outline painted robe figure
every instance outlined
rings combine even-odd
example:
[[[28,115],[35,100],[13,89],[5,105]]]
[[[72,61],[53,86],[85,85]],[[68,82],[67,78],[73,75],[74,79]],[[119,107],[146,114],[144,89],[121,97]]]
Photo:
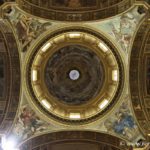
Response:
[[[120,106],[119,111],[116,112],[114,118],[113,116],[113,120],[109,118],[110,119],[108,119],[104,122],[104,126],[105,126],[108,132],[113,132],[120,135],[124,136],[130,139],[135,131],[137,127],[134,120],[133,116],[130,113],[130,109],[129,111],[127,103],[124,103]]]
[[[17,8],[12,6],[11,8],[6,8],[5,12],[5,16],[10,22],[14,27],[16,31],[17,36],[18,34],[18,39],[20,43],[22,51],[23,52],[27,51],[31,44],[31,42],[32,42],[36,39],[51,26],[51,23],[47,21],[42,21],[24,14],[21,14]]]
[[[46,129],[48,124],[43,122],[36,114],[28,105],[24,105],[26,106],[23,106],[22,110],[18,118],[18,120],[16,124],[16,127],[14,133],[22,139],[27,139],[29,137],[33,136],[35,133],[40,132],[41,132]]]

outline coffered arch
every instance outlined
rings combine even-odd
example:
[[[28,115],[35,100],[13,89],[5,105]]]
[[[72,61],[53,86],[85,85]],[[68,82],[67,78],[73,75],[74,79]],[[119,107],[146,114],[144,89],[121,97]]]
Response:
[[[130,69],[130,84],[131,96],[132,102],[136,117],[143,132],[147,138],[150,132],[150,83],[149,85],[150,77],[149,73],[150,71],[150,20],[148,19],[149,20],[145,20],[140,27],[137,33],[134,41],[132,50],[131,54]]]
[[[3,133],[7,133],[8,131],[11,127],[15,117],[19,102],[20,86],[20,66],[18,50],[16,41],[12,30],[11,29],[4,20],[2,21],[1,19],[0,24],[0,70],[0,130],[1,134]]]
[[[89,149],[100,150],[98,149],[105,150],[126,150],[128,149],[125,145],[126,142],[116,137],[102,133],[99,133],[87,131],[60,131],[62,132],[58,132],[50,133],[35,137],[21,144],[19,148],[21,149],[19,150],[50,150],[60,150],[71,149],[76,150],[74,149],[83,150],[91,150]],[[124,147],[122,144],[120,143],[124,143]]]

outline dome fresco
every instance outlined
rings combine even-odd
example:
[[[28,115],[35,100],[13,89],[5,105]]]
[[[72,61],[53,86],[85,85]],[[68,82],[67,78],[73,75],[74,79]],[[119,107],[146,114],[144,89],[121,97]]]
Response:
[[[98,57],[91,51],[85,47],[84,47],[80,45],[77,45],[73,44],[75,45],[70,45],[63,47],[54,53],[49,59],[46,66],[45,71],[45,82],[50,93],[67,104],[72,105],[78,105],[86,103],[86,101],[90,100],[91,98],[96,96],[99,92],[103,83],[104,79],[104,72],[103,67]]]

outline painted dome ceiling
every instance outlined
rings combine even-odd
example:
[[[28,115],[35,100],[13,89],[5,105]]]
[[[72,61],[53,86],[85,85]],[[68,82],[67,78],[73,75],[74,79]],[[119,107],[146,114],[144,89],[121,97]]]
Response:
[[[6,142],[12,139],[17,143],[6,149],[19,150],[49,150],[78,149],[107,150],[125,150],[139,147],[143,150],[149,150],[150,132],[150,39],[150,0],[38,0],[2,0],[0,3],[0,138],[3,143],[0,146],[5,150],[7,146],[11,146]]]
[[[88,49],[87,48],[80,45],[74,44],[73,44],[61,48],[52,55],[49,59],[45,67],[45,82],[48,89],[51,94],[61,100],[65,103],[71,105],[79,105],[87,102],[91,98],[96,96],[101,88],[102,85],[104,81],[104,71],[101,63],[97,56]]]

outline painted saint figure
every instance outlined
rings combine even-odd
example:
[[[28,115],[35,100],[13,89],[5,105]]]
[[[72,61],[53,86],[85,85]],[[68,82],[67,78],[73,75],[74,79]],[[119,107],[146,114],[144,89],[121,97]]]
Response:
[[[105,121],[104,124],[108,132],[113,132],[128,138],[131,139],[133,135],[133,134],[136,130],[137,127],[134,120],[133,116],[131,114],[129,109],[128,108],[128,107],[127,103],[124,103],[120,106],[119,111],[118,111],[115,113],[114,120],[111,120],[110,118]]]

